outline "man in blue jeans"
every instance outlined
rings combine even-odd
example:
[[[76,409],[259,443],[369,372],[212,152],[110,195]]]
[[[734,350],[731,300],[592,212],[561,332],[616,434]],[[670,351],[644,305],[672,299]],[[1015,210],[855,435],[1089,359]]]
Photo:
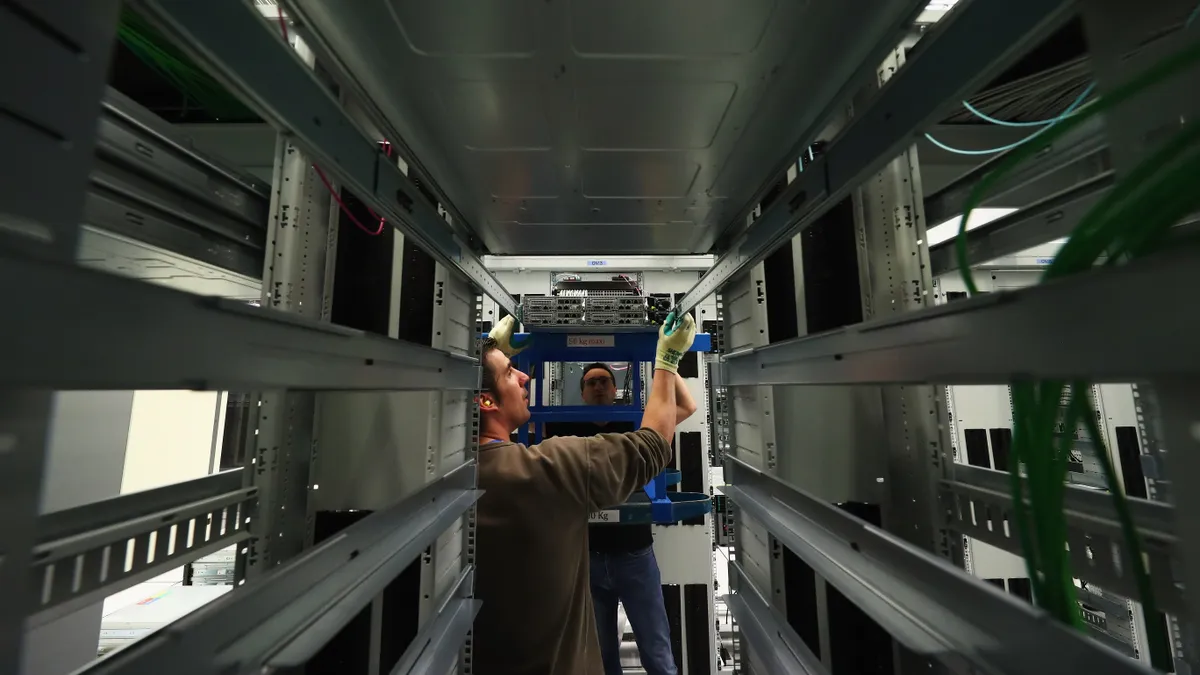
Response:
[[[643,667],[648,675],[677,675],[658,566],[653,550],[652,528],[649,524],[625,525],[594,524],[589,526],[590,572],[591,588],[602,659],[606,675],[621,675],[620,649],[621,637],[617,624],[617,602],[623,605],[634,634]],[[589,405],[613,405],[617,393],[613,371],[605,363],[592,363],[585,368],[580,384],[583,401]],[[546,424],[545,436],[592,436],[596,434],[635,431],[633,422],[563,422]],[[681,377],[675,375],[678,424],[695,413],[696,404]]]

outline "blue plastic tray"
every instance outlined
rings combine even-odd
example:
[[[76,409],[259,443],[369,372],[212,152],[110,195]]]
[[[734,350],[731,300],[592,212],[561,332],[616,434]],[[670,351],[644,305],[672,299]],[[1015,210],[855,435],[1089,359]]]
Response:
[[[618,525],[633,524],[669,524],[710,513],[712,505],[711,497],[703,493],[677,492],[667,492],[669,500],[664,502],[651,502],[643,495],[640,500],[631,501],[618,507],[606,509],[589,514],[589,523]]]

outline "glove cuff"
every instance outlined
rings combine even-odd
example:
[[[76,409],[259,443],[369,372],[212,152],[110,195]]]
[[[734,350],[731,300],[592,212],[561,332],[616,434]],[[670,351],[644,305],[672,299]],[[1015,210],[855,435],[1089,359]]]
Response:
[[[655,369],[665,370],[677,374],[680,361],[683,357],[683,353],[673,349],[667,349],[660,351],[655,362]]]

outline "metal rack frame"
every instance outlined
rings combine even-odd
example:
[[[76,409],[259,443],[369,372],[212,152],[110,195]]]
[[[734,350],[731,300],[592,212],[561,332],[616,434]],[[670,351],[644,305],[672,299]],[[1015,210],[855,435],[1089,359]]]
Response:
[[[906,56],[880,65],[880,88],[815,162],[805,168],[683,300],[685,307],[714,291],[722,293],[727,350],[715,380],[729,392],[731,445],[725,468],[735,524],[730,573],[735,592],[728,602],[742,628],[742,667],[749,672],[831,672],[827,596],[834,588],[903,647],[894,653],[901,671],[976,668],[991,672],[1032,673],[1092,667],[1111,672],[1149,672],[1144,663],[1118,655],[961,571],[954,531],[1021,555],[1010,518],[1009,475],[949,462],[945,401],[929,384],[1006,383],[1016,379],[1084,377],[1093,382],[1154,382],[1144,414],[1158,413],[1161,426],[1141,425],[1147,448],[1194,447],[1197,440],[1184,438],[1184,407],[1195,402],[1195,350],[1176,335],[1193,335],[1199,323],[1183,306],[1155,300],[1194,274],[1198,251],[1184,246],[1132,264],[1015,292],[1002,292],[933,307],[929,275],[957,271],[952,242],[929,251],[924,228],[956,215],[971,188],[1000,160],[985,164],[933,197],[923,197],[911,137],[980,73],[991,72],[1072,11],[1061,3],[987,5],[965,2]],[[975,265],[1065,236],[1147,146],[1132,140],[1139,131],[1180,124],[1170,116],[1195,112],[1194,71],[1155,92],[1155,103],[1128,107],[1121,122],[1131,129],[1114,136],[1096,119],[1062,138],[996,188],[1025,207],[968,235],[968,260]],[[782,246],[809,246],[800,234],[845,198],[852,199],[864,320],[832,331],[773,341],[763,304],[764,258]],[[861,483],[845,489],[882,506],[883,527],[876,527],[829,504],[855,499],[828,496],[819,471],[804,488],[789,482],[803,453],[830,451],[790,433],[792,447],[779,447],[788,421],[780,415],[781,394],[794,405],[809,389],[836,397],[849,390],[858,435],[878,427],[890,444],[870,466],[838,469],[878,476],[878,490],[865,493]],[[1180,47],[1183,38],[1162,28],[1181,25],[1190,8],[1179,2],[1143,13],[1101,0],[1083,4],[1085,22],[1098,45],[1101,87],[1111,87]],[[1169,504],[1132,499],[1130,503],[1145,549],[1159,606],[1166,613],[1179,669],[1195,662],[1188,616],[1189,541]],[[1065,493],[1070,545],[1076,575],[1115,593],[1138,597],[1109,496],[1072,487]],[[815,642],[803,643],[788,620],[791,579],[778,562],[785,547],[817,574]],[[1158,34],[1159,42],[1139,53],[1136,35]],[[796,268],[797,301],[803,317],[802,269]],[[1188,460],[1171,464],[1176,478],[1196,465]],[[988,30],[973,22],[995,10],[1012,13],[988,19]],[[1025,25],[996,44],[986,40]]]

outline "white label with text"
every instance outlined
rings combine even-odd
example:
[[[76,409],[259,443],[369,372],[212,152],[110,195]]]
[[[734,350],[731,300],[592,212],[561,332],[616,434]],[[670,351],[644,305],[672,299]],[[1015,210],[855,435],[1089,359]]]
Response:
[[[615,335],[567,335],[567,347],[615,347]]]
[[[593,512],[589,513],[588,522],[591,523],[619,523],[620,519],[620,514],[619,510],[613,509]]]

